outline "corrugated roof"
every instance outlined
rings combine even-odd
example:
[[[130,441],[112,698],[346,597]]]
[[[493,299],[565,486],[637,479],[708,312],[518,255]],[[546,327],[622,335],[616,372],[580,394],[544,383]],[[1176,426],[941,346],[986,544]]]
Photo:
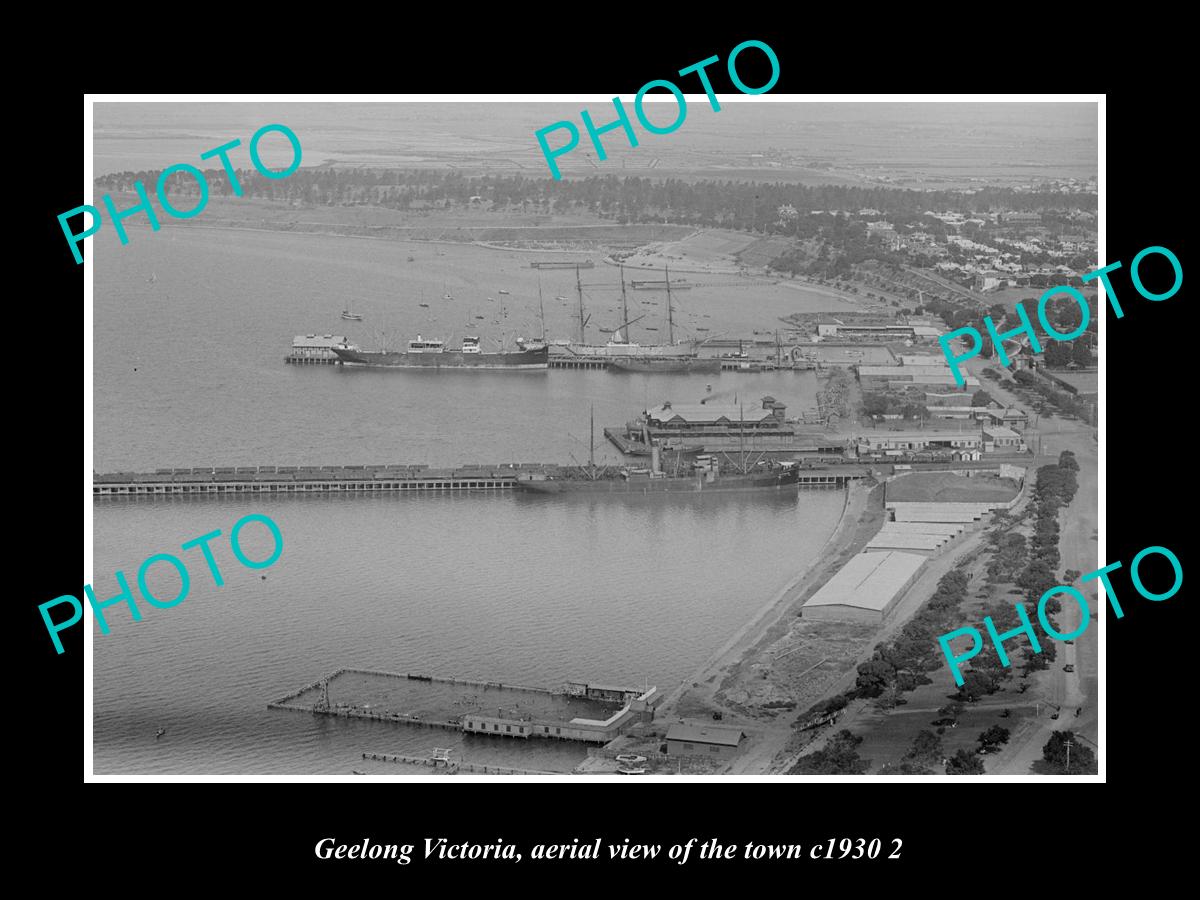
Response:
[[[885,522],[879,533],[912,534],[938,534],[954,536],[963,531],[964,525],[960,523],[912,522]]]
[[[667,741],[680,741],[692,743],[702,743],[736,747],[744,736],[744,731],[738,728],[734,728],[689,722],[677,722],[672,724],[667,733],[666,737]]]
[[[916,574],[928,558],[921,555],[894,551],[860,553],[847,562],[804,606],[843,605],[880,611],[886,608],[905,584]]]
[[[969,524],[982,517],[984,513],[980,511],[953,511],[941,509],[933,510],[905,509],[897,509],[895,514],[897,522],[944,522]]]
[[[752,423],[773,417],[773,411],[760,408],[750,408],[742,409],[735,405],[697,404],[672,404],[668,406],[658,406],[647,410],[647,417],[660,421],[669,421],[676,418],[692,423],[711,422],[724,418],[733,423],[737,423],[742,420]]]
[[[917,533],[913,534],[906,534],[894,532],[880,532],[865,546],[867,550],[889,549],[904,550],[933,550],[938,548],[950,538],[945,535]]]

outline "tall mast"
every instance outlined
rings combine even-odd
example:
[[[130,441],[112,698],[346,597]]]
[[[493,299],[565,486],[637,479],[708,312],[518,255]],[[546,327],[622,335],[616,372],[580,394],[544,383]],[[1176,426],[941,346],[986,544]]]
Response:
[[[539,307],[541,326],[541,339],[544,344],[545,341],[545,332],[544,309],[542,292],[542,288],[540,280],[540,269],[538,275]]]
[[[586,344],[585,335],[585,324],[582,287],[580,278],[579,267],[577,264],[576,268],[578,301],[579,301],[579,321],[580,325],[579,336],[579,341],[581,345]]]
[[[740,464],[743,475],[746,471],[744,445],[744,406],[739,405],[739,442]]]
[[[669,336],[669,344],[674,345],[673,329],[672,300],[670,289],[669,274],[669,266],[665,266],[667,297],[668,302],[667,307],[667,316]]]
[[[629,319],[627,305],[627,299],[624,279],[623,276],[623,264],[619,268],[620,273],[622,304],[623,326],[623,339],[625,343],[630,343],[629,326]]]
[[[590,431],[589,446],[589,466],[594,470],[595,466],[594,457],[594,402],[591,405]]]

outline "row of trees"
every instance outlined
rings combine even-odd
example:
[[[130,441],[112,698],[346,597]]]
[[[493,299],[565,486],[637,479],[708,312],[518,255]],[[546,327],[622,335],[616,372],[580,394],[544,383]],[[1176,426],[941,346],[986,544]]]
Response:
[[[545,212],[561,212],[583,208],[625,222],[675,222],[783,234],[803,239],[828,230],[836,245],[840,228],[860,234],[865,249],[865,230],[861,222],[820,214],[825,211],[854,213],[871,207],[898,224],[929,222],[922,214],[929,209],[969,212],[974,209],[1015,208],[1032,211],[1096,210],[1096,195],[1046,192],[1020,193],[998,187],[970,193],[955,191],[921,191],[880,187],[706,180],[692,181],[609,175],[557,180],[516,175],[468,175],[459,170],[416,170],[318,167],[302,168],[283,179],[268,179],[252,170],[236,172],[245,196],[320,205],[372,205],[404,209],[416,204],[450,206],[477,203],[504,209],[518,207]],[[96,179],[101,189],[130,192],[136,180],[153,189],[161,170],[115,173]],[[204,170],[210,192],[216,196],[233,196],[233,186],[223,168]],[[182,172],[169,177],[166,188],[169,193],[197,194],[196,179]],[[795,215],[781,214],[789,206]]]
[[[925,603],[892,641],[878,645],[871,659],[859,665],[855,688],[856,695],[863,697],[884,697],[884,705],[893,704],[898,694],[915,690],[918,685],[932,683],[925,673],[937,670],[944,662],[936,638],[952,628],[961,602],[965,599],[969,581],[964,571],[955,569],[942,576],[932,597]]]
[[[1089,405],[1078,397],[1056,387],[1046,380],[1025,369],[1019,369],[1013,375],[1014,380],[1020,385],[1035,392],[1062,411],[1081,416],[1086,416]]]
[[[819,774],[852,775],[865,773],[870,767],[871,761],[862,759],[856,749],[862,742],[863,738],[854,734],[848,730],[843,729],[830,737],[822,749],[801,757],[787,774]]]

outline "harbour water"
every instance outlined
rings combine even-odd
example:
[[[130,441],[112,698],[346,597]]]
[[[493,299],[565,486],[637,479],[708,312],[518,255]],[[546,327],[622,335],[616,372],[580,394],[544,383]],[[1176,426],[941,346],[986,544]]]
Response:
[[[568,679],[677,686],[818,553],[839,518],[841,492],[802,492],[647,499],[500,495],[105,500],[95,503],[93,585],[101,599],[117,593],[113,570],[134,574],[143,559],[260,510],[278,522],[286,543],[282,559],[262,576],[236,564],[226,543],[214,545],[226,584],[216,588],[191,550],[192,594],[176,609],[145,608],[141,623],[113,607],[111,635],[94,634],[94,748],[96,773],[197,774],[347,774],[352,768],[402,774],[398,767],[361,761],[362,751],[421,754],[434,745],[459,747],[469,761],[566,772],[585,755],[578,744],[526,743],[265,710],[266,701],[343,665],[555,687]],[[161,233],[132,229],[129,246],[98,251],[95,276],[94,465],[98,472],[188,465],[454,463],[585,459],[590,405],[598,424],[618,424],[665,398],[693,402],[708,393],[752,404],[768,392],[798,411],[813,404],[814,376],[789,373],[688,377],[565,371],[530,373],[400,373],[285,366],[281,358],[296,333],[342,333],[336,315],[347,305],[367,314],[364,327],[389,319],[398,335],[427,328],[415,296],[453,280],[485,297],[504,285],[507,303],[530,324],[536,317],[536,281],[527,256],[473,248],[435,248],[342,238],[163,227]],[[751,328],[812,301],[796,290],[770,294],[752,314],[698,288],[685,301],[733,326]],[[550,328],[570,328],[567,310],[547,311]],[[618,458],[600,438],[598,457]],[[567,286],[545,285],[548,299]],[[175,595],[165,575],[160,592]]]

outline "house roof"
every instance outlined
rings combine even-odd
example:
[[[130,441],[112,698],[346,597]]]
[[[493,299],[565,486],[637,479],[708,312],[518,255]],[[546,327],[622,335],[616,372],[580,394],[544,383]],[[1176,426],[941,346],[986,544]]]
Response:
[[[667,741],[681,741],[691,743],[717,744],[723,746],[737,747],[744,736],[744,730],[737,728],[689,722],[677,722],[672,724],[667,733],[666,737]]]

